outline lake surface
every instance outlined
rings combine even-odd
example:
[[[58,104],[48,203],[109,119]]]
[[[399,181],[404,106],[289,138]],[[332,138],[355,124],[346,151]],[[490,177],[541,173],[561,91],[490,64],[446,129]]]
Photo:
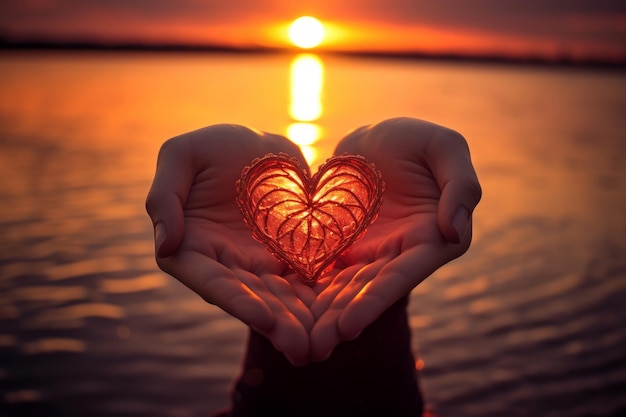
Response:
[[[295,56],[168,54],[2,53],[0,64],[0,416],[67,416],[200,417],[227,404],[230,387],[239,370],[246,327],[201,299],[155,267],[151,224],[143,208],[160,144],[169,137],[215,123],[238,123],[315,142],[306,149],[312,165],[322,163],[342,135],[359,126],[402,115],[425,119],[454,128],[467,138],[485,195],[475,213],[475,241],[467,254],[436,272],[412,292],[410,312],[422,383],[429,406],[441,417],[478,416],[614,416],[626,414],[626,119],[626,76],[625,72],[309,56],[309,70],[296,70]],[[312,122],[293,109],[299,77],[310,78],[314,89],[302,93],[306,111],[317,112]],[[302,130],[289,130],[299,117]]]

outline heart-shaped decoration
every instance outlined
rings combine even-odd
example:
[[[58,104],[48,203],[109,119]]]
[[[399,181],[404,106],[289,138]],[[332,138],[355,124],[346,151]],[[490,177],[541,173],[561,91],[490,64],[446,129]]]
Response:
[[[284,154],[269,154],[253,161],[251,166],[244,168],[241,177],[236,183],[237,201],[247,226],[252,229],[253,237],[263,244],[276,256],[284,261],[307,283],[312,285],[323,272],[333,266],[335,259],[364,234],[365,230],[375,219],[381,204],[384,185],[380,172],[362,156],[344,155],[332,157],[323,164],[312,178],[307,168],[303,170],[296,159]]]

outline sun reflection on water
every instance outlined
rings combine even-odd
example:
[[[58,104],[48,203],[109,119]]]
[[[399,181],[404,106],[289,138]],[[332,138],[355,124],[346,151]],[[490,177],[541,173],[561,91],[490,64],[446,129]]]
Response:
[[[323,86],[324,72],[324,67],[322,62],[318,56],[311,54],[300,54],[291,62],[291,92],[290,115],[294,120],[305,122],[311,122],[317,120],[321,117],[323,111],[321,98]]]
[[[303,146],[308,146],[312,145],[320,139],[322,132],[321,126],[313,123],[309,123],[299,122],[290,124],[287,130],[288,137],[297,142],[298,145]]]
[[[323,105],[322,101],[324,81],[324,66],[322,60],[315,54],[300,54],[293,59],[290,70],[290,92],[289,115],[295,121],[287,127],[287,137],[300,147],[309,165],[317,159],[318,153],[313,145],[322,137],[322,128],[314,122],[320,119],[323,113]]]
[[[287,137],[299,146],[308,164],[311,165],[318,157],[318,151],[314,145],[321,137],[323,132],[321,127],[317,124],[313,123],[297,122],[289,125],[287,129]]]

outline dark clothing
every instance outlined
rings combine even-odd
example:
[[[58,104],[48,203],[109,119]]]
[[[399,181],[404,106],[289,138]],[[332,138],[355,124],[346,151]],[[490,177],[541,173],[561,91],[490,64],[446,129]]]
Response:
[[[349,417],[353,416],[418,417],[422,415],[423,403],[418,384],[414,360],[411,349],[411,337],[406,310],[408,299],[407,296],[394,304],[354,340],[344,342],[338,345],[329,359],[323,362],[315,362],[302,367],[293,367],[281,352],[276,351],[267,339],[254,331],[250,332],[243,372],[236,384],[233,396],[232,417],[254,417],[259,416],[286,417]]]

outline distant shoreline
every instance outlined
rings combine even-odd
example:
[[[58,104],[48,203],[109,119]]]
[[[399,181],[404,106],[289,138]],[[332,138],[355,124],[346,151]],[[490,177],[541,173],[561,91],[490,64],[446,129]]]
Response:
[[[577,59],[567,56],[548,58],[540,56],[528,56],[522,57],[493,54],[473,55],[466,55],[454,53],[429,53],[413,51],[386,52],[378,51],[353,51],[320,49],[312,50],[296,50],[288,48],[276,48],[255,46],[243,47],[237,47],[209,44],[179,44],[175,43],[149,44],[130,42],[104,43],[85,41],[76,41],[68,42],[33,40],[17,41],[0,38],[0,51],[71,51],[84,52],[88,51],[115,52],[165,52],[198,53],[261,54],[282,54],[298,52],[308,52],[323,55],[336,55],[340,56],[388,59],[466,62],[561,67],[600,68],[626,70],[626,59],[621,60],[595,59]]]

